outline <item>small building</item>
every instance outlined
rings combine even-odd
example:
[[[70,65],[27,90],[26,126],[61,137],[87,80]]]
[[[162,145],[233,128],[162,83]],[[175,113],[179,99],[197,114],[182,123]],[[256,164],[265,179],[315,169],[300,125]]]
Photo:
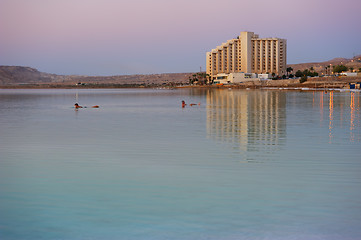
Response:
[[[258,78],[261,80],[266,80],[270,79],[272,75],[270,74],[258,74]]]
[[[240,72],[242,73],[230,73],[227,78],[228,82],[233,83],[239,83],[252,81],[259,80],[259,78],[257,78],[257,74],[253,73],[246,73]]]
[[[357,77],[358,73],[357,75],[357,72],[344,72],[340,73],[340,75],[352,77]]]
[[[216,78],[214,81],[215,84],[234,84],[253,81],[258,81],[261,79],[257,78],[257,74],[253,73],[245,73],[241,72],[239,73],[232,73],[228,74],[220,73],[222,74],[217,74]]]
[[[355,83],[349,83],[350,90],[351,89],[360,89],[361,87],[361,82],[357,82]]]
[[[229,83],[228,80],[228,74],[217,74],[217,75],[213,82],[215,84],[225,84]]]

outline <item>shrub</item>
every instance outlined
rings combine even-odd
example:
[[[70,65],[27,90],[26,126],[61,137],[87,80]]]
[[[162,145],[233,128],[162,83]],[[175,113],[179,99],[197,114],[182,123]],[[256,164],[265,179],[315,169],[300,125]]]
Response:
[[[303,83],[307,81],[307,76],[302,76],[300,80],[300,83]]]
[[[333,67],[333,72],[338,73],[343,72],[348,70],[348,68],[346,66],[342,65],[338,65]]]
[[[299,70],[295,73],[296,78],[297,77],[301,77],[303,74],[303,72]]]

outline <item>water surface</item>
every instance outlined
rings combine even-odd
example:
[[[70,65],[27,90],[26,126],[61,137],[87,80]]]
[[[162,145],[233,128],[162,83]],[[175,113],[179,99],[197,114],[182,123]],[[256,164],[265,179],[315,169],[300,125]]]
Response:
[[[361,96],[359,92],[341,92],[226,90],[203,90],[191,89],[179,90],[121,89],[117,90],[0,90],[0,239],[76,239],[212,239],[344,239],[355,240],[361,237],[361,143],[360,104]],[[181,100],[201,105],[181,107]],[[75,102],[89,107],[77,110],[72,107]],[[100,105],[99,109],[89,108],[93,105]]]

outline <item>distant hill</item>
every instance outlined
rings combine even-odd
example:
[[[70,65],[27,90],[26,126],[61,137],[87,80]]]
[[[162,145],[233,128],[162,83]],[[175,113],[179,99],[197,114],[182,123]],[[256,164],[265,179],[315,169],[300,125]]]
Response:
[[[79,83],[106,84],[142,84],[146,85],[157,84],[182,83],[189,83],[189,78],[195,73],[167,73],[159,74],[137,75],[102,76],[90,76],[68,75],[59,75],[40,72],[36,69],[30,67],[16,66],[0,66],[0,86],[11,85],[34,84],[61,84],[66,85]],[[351,59],[343,58],[335,58],[331,60],[323,62],[304,63],[296,64],[288,64],[288,67],[293,67],[293,74],[298,70],[310,69],[311,67],[320,74],[325,73],[325,66],[333,66],[342,64],[350,68],[351,67],[355,70],[359,70],[361,67],[361,55]]]
[[[40,72],[36,69],[28,67],[14,66],[0,66],[0,84],[4,85],[5,84],[19,84],[24,83],[45,82],[51,82],[51,74],[45,74]]]
[[[41,72],[36,69],[28,67],[16,66],[0,66],[0,85],[9,85],[32,84],[52,83],[63,84],[89,83],[104,84],[143,84],[147,85],[152,84],[175,83],[189,83],[189,78],[194,73],[166,73],[160,74],[138,75],[130,75],[108,76],[90,76],[68,75],[60,75],[45,73]]]
[[[325,67],[333,66],[338,65],[344,65],[348,67],[348,68],[352,68],[357,71],[361,66],[361,55],[357,56],[354,56],[356,57],[350,59],[344,58],[335,58],[331,60],[322,62],[301,63],[297,64],[288,64],[288,67],[292,67],[294,74],[297,70],[301,70],[310,69],[312,66],[314,70],[320,74],[325,73]]]

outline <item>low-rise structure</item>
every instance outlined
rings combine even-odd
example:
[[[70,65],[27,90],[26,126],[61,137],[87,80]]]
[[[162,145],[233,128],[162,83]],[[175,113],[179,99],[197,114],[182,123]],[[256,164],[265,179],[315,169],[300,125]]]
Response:
[[[271,78],[273,76],[270,74],[258,74],[258,78],[261,80],[267,80]]]
[[[343,72],[339,74],[342,75],[352,77],[357,77],[358,76],[357,72]]]
[[[232,84],[248,82],[253,81],[258,81],[261,79],[257,78],[257,74],[253,73],[233,73],[227,74],[221,73],[223,74],[219,74],[215,77],[214,82],[216,84]]]

